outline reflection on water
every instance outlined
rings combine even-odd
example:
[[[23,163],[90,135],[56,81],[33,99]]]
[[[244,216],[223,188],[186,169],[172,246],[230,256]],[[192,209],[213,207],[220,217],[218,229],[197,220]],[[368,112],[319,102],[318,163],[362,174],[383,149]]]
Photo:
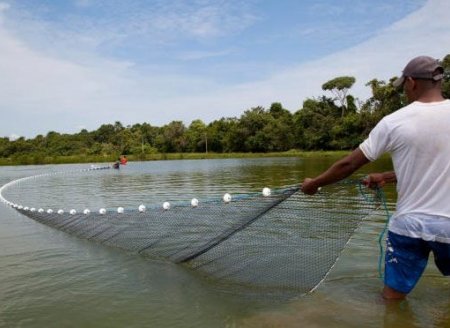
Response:
[[[325,282],[312,294],[283,304],[269,299],[261,303],[229,292],[224,286],[200,277],[186,268],[163,261],[157,261],[75,238],[30,220],[2,204],[0,208],[0,327],[62,327],[140,327],[144,326],[167,327],[393,327],[448,327],[450,316],[450,281],[440,276],[432,263],[406,303],[385,304],[379,296],[382,284],[378,278],[378,247],[377,240],[385,219],[382,212],[367,218],[351,240]],[[220,196],[225,192],[236,193],[262,190],[263,186],[278,187],[298,183],[306,176],[313,176],[333,162],[336,158],[279,158],[273,159],[213,160],[133,163],[119,171],[109,170],[95,176],[58,176],[40,179],[6,191],[5,196],[35,206],[90,208],[123,206],[127,207],[171,201]],[[0,167],[0,185],[18,178],[42,173],[83,168],[84,165]],[[370,165],[355,176],[360,177],[371,171],[382,171],[390,168],[390,163],[385,161]],[[390,202],[395,202],[393,187],[386,189]]]

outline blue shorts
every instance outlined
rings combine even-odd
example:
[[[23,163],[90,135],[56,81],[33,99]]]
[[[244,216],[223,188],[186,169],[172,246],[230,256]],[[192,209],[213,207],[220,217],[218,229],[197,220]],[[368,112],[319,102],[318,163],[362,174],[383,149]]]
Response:
[[[387,246],[385,258],[385,285],[390,287],[399,292],[407,294],[412,290],[420,278],[428,262],[429,253],[432,251],[434,255],[436,265],[443,275],[450,276],[450,244],[432,241],[426,241],[422,239],[403,236],[389,231],[386,242]]]

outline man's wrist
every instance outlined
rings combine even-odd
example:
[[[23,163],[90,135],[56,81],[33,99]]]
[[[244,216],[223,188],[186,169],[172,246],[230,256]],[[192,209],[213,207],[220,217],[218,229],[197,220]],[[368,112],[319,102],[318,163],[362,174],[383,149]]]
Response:
[[[384,172],[383,175],[383,179],[387,182],[396,182],[396,176],[395,172],[391,172],[393,171],[389,172]]]

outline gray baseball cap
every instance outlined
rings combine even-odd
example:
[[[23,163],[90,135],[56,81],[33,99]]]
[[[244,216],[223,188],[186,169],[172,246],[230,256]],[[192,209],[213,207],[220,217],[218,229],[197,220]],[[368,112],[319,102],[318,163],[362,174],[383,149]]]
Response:
[[[402,76],[398,78],[393,82],[393,86],[397,88],[403,85],[406,77],[411,77],[417,79],[424,79],[437,81],[443,79],[444,75],[444,70],[438,60],[428,56],[420,56],[411,60],[405,67],[402,73]]]

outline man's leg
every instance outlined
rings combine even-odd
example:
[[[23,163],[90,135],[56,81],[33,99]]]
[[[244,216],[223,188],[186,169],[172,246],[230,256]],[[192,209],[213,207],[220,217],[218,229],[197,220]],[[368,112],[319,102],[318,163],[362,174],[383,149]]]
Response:
[[[404,300],[407,294],[399,292],[392,288],[386,285],[385,284],[382,294],[383,298],[387,300]]]
[[[424,241],[418,238],[413,238],[399,235],[388,230],[385,259],[385,286],[383,290],[383,296],[385,299],[400,300],[404,299],[408,293],[412,290],[420,278],[427,264],[430,248]]]

